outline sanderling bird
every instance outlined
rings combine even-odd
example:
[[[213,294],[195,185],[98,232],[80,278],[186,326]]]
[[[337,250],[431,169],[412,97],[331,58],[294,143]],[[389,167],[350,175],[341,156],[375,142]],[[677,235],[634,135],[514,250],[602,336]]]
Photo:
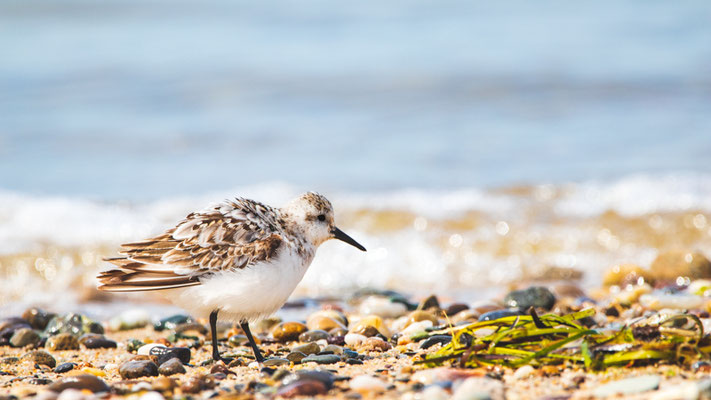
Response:
[[[121,245],[120,257],[105,259],[120,268],[102,272],[98,277],[101,290],[118,292],[133,291],[166,290],[168,300],[198,316],[209,318],[214,361],[225,360],[219,355],[216,327],[218,313],[239,324],[247,337],[258,362],[262,362],[263,358],[249,328],[249,322],[271,315],[283,305],[302,278],[312,261],[319,245],[330,239],[339,239],[365,252],[364,247],[335,226],[332,205],[323,195],[309,192],[293,200],[282,208],[274,208],[252,200],[241,198],[226,201],[190,214],[173,228],[160,235],[143,241]]]

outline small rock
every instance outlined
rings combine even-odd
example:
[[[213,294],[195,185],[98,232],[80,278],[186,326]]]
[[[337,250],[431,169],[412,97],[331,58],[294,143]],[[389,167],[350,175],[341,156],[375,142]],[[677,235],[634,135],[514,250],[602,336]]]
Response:
[[[494,379],[481,377],[472,377],[463,381],[457,385],[451,398],[453,400],[477,400],[481,399],[502,400],[504,399],[504,389],[503,384],[499,381]]]
[[[378,393],[386,391],[387,385],[385,382],[378,378],[367,375],[359,375],[352,378],[349,383],[349,387],[353,390],[360,393],[364,393],[373,392]]]
[[[317,311],[309,315],[307,319],[307,325],[310,326],[313,319],[320,317],[326,317],[334,320],[344,327],[347,327],[349,324],[348,320],[344,313],[339,310],[331,308],[333,309],[325,309]]]
[[[236,334],[229,337],[228,342],[231,346],[236,347],[248,344],[248,338],[244,335],[240,334]]]
[[[339,356],[331,354],[321,355],[313,354],[309,355],[301,360],[302,364],[310,362],[315,362],[319,364],[330,364],[339,362],[341,359]]]
[[[96,393],[103,392],[109,392],[110,388],[103,380],[93,375],[85,374],[81,375],[77,375],[65,377],[58,380],[51,384],[48,388],[51,391],[59,393],[67,389],[86,390]]]
[[[469,305],[462,303],[454,303],[450,305],[444,310],[447,316],[451,317],[454,316],[460,312],[469,309]]]
[[[42,365],[46,365],[51,368],[55,368],[56,364],[56,360],[48,353],[44,351],[40,350],[34,350],[36,351],[31,351],[23,355],[22,359],[26,360]]]
[[[592,392],[595,397],[604,398],[619,394],[626,395],[630,395],[658,389],[661,378],[656,375],[644,375],[615,381],[599,386]]]
[[[364,315],[370,315],[388,318],[395,318],[405,314],[408,311],[406,306],[399,302],[393,302],[389,298],[378,296],[369,296],[362,301],[359,307],[359,312]]]
[[[117,348],[117,344],[115,341],[108,339],[102,335],[92,333],[88,333],[81,336],[78,340],[80,344],[84,346],[88,349],[107,348]]]
[[[151,388],[156,391],[161,392],[165,392],[172,391],[177,385],[174,379],[169,378],[165,377],[158,377],[152,381]],[[182,368],[182,364],[181,365]]]
[[[323,330],[310,330],[299,335],[298,341],[302,342],[314,342],[320,340],[329,338],[329,333]]]
[[[362,346],[363,350],[376,351],[386,351],[392,348],[390,344],[379,338],[375,337],[371,337],[366,339]]]
[[[526,315],[526,312],[518,309],[506,309],[502,310],[497,310],[484,313],[479,316],[478,321],[485,321],[494,320],[507,317],[521,315]]]
[[[54,370],[55,373],[64,373],[69,371],[73,369],[76,364],[71,362],[64,362],[66,363],[59,364]]]
[[[289,352],[291,353],[287,354],[286,359],[296,364],[299,364],[306,356],[306,354],[299,352]]]
[[[45,329],[45,333],[52,336],[62,333],[69,333],[76,336],[86,333],[95,333],[104,334],[104,329],[100,324],[82,315],[71,313],[61,316],[55,316],[50,320]]]
[[[184,393],[198,393],[204,390],[215,388],[216,384],[213,379],[208,376],[204,375],[197,375],[189,378],[180,388]]]
[[[445,389],[438,385],[431,385],[426,387],[425,387],[421,393],[421,400],[446,400],[450,399],[450,395]]]
[[[666,309],[672,309],[685,310],[701,308],[706,301],[703,297],[691,294],[673,293],[675,294],[667,294],[660,291],[655,291],[651,293],[641,295],[638,300],[639,304],[647,308],[657,310]]]
[[[357,347],[359,346],[367,340],[367,337],[363,335],[355,333],[347,333],[344,338],[345,344],[349,345],[350,346]]]
[[[408,337],[418,335],[424,332],[429,328],[433,327],[433,323],[429,320],[422,321],[416,322],[410,324],[404,329],[400,332],[401,336],[406,336]]]
[[[513,375],[513,379],[517,380],[526,379],[530,377],[534,372],[535,371],[533,367],[529,365],[525,365],[525,366],[520,367],[515,371]]]
[[[328,389],[324,385],[324,384],[316,380],[298,380],[286,385],[284,385],[278,388],[276,393],[278,397],[290,398],[298,396],[315,396],[328,393]]]
[[[175,327],[174,330],[177,333],[185,334],[194,333],[204,335],[208,333],[208,329],[205,325],[195,322],[189,322],[180,324]]]
[[[181,347],[177,347],[169,348],[157,346],[150,349],[149,355],[157,357],[157,364],[161,365],[165,362],[173,358],[177,358],[181,362],[184,364],[189,364],[191,357],[191,353],[190,349]]]
[[[69,333],[61,333],[47,339],[45,347],[51,351],[73,350],[77,350],[80,348],[78,339],[73,335]]]
[[[126,350],[130,353],[137,353],[137,352],[141,347],[145,345],[145,343],[137,339],[128,339],[125,343]]]
[[[441,344],[443,345],[451,342],[452,338],[450,335],[434,335],[424,340],[420,344],[420,349],[426,349],[436,344]]]
[[[127,379],[133,379],[146,376],[158,376],[158,366],[154,362],[145,360],[137,360],[135,361],[129,361],[121,365],[119,369],[119,373],[122,378]]]
[[[159,347],[163,348],[167,348],[168,347],[164,345],[159,343],[149,343],[144,345],[143,345],[139,348],[137,350],[136,354],[141,355],[150,355],[151,352],[153,348]]]
[[[285,358],[271,357],[264,360],[263,365],[268,367],[286,365],[290,363],[290,360]]]
[[[301,352],[307,355],[319,353],[321,349],[319,345],[313,342],[302,345],[293,347],[291,352]]]
[[[547,288],[540,286],[535,286],[522,290],[511,291],[504,299],[504,303],[507,307],[514,308],[518,308],[525,311],[531,307],[542,308],[549,311],[554,305],[556,300],[554,295]]]
[[[182,374],[186,372],[185,368],[181,362],[178,358],[171,358],[160,365],[158,369],[158,373],[164,376],[168,376],[176,374]]]
[[[294,382],[298,380],[315,380],[323,383],[326,389],[332,389],[334,382],[334,378],[332,374],[328,372],[324,371],[314,370],[306,370],[302,369],[297,371],[293,374],[289,375],[282,380],[282,384],[286,385]]]
[[[407,322],[405,326],[406,327],[414,323],[425,321],[429,321],[433,324],[431,326],[438,324],[438,318],[434,315],[427,311],[417,310],[412,312],[407,316],[408,318]]]
[[[700,253],[681,251],[670,251],[659,254],[650,267],[651,272],[653,277],[668,281],[675,281],[678,276],[687,277],[693,280],[696,279],[711,278],[711,263],[704,255]]]
[[[435,295],[431,295],[421,301],[417,308],[419,310],[428,310],[433,308],[438,309],[440,309],[440,305],[438,300],[436,296]]]
[[[451,319],[452,324],[456,325],[460,323],[467,322],[473,322],[478,320],[482,313],[476,310],[472,309],[466,309],[454,315]]]
[[[40,335],[34,330],[30,328],[22,328],[17,330],[16,330],[10,339],[11,346],[16,347],[24,347],[30,345],[35,346],[39,344],[41,340]]]
[[[284,342],[293,341],[298,339],[299,335],[307,331],[307,325],[297,322],[285,322],[277,325],[270,331],[275,340],[284,343]]]
[[[390,337],[390,334],[383,320],[380,316],[375,315],[371,315],[363,318],[356,323],[349,332],[354,333],[361,334],[365,336],[373,336],[372,333],[376,331],[386,337]],[[372,329],[375,328],[375,331]]]
[[[35,329],[40,330],[44,330],[51,319],[55,317],[57,314],[47,312],[39,308],[34,307],[28,309],[22,314],[22,318],[28,322]]]
[[[687,382],[662,389],[651,394],[648,398],[651,400],[697,400],[700,396],[700,391],[697,382]]]
[[[155,331],[172,330],[178,325],[193,322],[193,319],[189,316],[181,314],[177,314],[169,317],[164,318],[157,322],[153,326]]]
[[[336,328],[346,328],[343,324],[336,320],[326,316],[320,315],[308,319],[307,326],[309,330],[314,330],[329,331]]]

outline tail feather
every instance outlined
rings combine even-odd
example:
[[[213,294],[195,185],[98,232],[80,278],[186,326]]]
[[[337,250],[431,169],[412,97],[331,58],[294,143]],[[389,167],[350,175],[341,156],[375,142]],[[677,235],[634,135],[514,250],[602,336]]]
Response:
[[[194,276],[139,271],[127,271],[116,269],[100,273],[98,277],[100,284],[98,290],[117,292],[132,291],[145,291],[170,289],[190,286],[199,285],[200,281]]]

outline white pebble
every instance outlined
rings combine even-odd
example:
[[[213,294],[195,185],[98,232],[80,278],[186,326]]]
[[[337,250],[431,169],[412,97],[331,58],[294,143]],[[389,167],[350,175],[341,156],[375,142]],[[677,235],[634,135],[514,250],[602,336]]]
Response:
[[[252,362],[248,364],[248,368],[252,369],[256,369],[257,370],[261,369],[261,365],[260,363],[256,361],[252,361]]]
[[[704,298],[700,296],[689,294],[665,294],[658,292],[652,292],[654,293],[641,295],[638,302],[643,306],[647,308],[658,310],[665,308],[674,309],[694,309],[701,308],[704,303]]]
[[[143,394],[140,398],[140,400],[163,400],[165,399],[163,395],[158,392],[154,391],[150,391]]]
[[[147,391],[152,389],[151,383],[143,381],[135,384],[130,389],[134,392]]]
[[[433,325],[432,321],[428,320],[422,320],[424,321],[414,322],[408,326],[408,327],[401,331],[402,336],[408,336],[425,331],[428,328],[432,327]]]
[[[393,318],[401,316],[407,313],[407,308],[404,304],[390,301],[388,298],[377,296],[369,296],[360,305],[359,310],[361,314],[366,315],[372,315],[372,314],[388,318]]]
[[[649,398],[651,400],[695,400],[699,398],[699,388],[695,382],[690,382],[677,385],[662,389],[652,394]]]
[[[350,346],[358,346],[365,342],[368,338],[363,335],[354,333],[347,333],[344,338],[345,344],[349,345]]]
[[[452,397],[452,400],[470,400],[484,398],[489,398],[493,400],[504,400],[504,391],[503,384],[499,381],[489,378],[473,377],[465,380],[461,383],[457,385]]]
[[[137,350],[137,354],[140,355],[149,355],[152,348],[159,347],[163,347],[163,348],[167,347],[163,345],[158,343],[150,343],[142,346]]]
[[[513,379],[518,380],[529,378],[533,373],[534,372],[534,368],[528,364],[517,369],[513,375]]]
[[[93,399],[93,394],[92,396],[85,394],[81,391],[77,389],[64,389],[57,398],[57,400],[84,400]]]
[[[322,348],[328,345],[328,341],[325,339],[320,339],[315,342]]]
[[[446,400],[450,398],[450,394],[444,389],[440,386],[436,385],[432,385],[425,388],[421,393],[421,397],[418,397],[422,400]]]
[[[354,377],[350,380],[349,385],[351,389],[360,392],[378,392],[385,391],[387,386],[385,382],[378,378],[373,377],[368,375],[361,375]]]
[[[101,368],[105,371],[112,371],[117,369],[118,368],[117,364],[109,363],[107,363]]]

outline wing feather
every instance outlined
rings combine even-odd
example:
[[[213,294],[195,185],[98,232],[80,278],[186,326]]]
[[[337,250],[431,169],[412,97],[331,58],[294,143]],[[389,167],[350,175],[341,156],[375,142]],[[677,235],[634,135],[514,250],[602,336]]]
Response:
[[[105,259],[119,268],[101,273],[98,277],[101,283],[99,289],[109,291],[134,291],[167,289],[200,284],[200,278],[220,271],[243,268],[273,258],[283,243],[281,232],[276,228],[283,224],[277,210],[252,200],[237,199],[224,202],[200,212],[190,214],[175,227],[156,237],[137,242],[122,245],[119,253],[123,256]]]

